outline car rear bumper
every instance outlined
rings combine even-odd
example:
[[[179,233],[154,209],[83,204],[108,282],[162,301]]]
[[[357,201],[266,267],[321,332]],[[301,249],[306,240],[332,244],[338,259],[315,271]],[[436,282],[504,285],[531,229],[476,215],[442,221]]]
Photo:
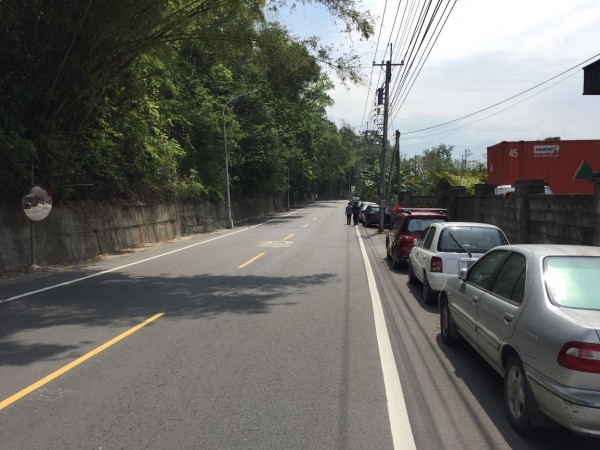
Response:
[[[456,274],[444,273],[434,272],[427,272],[427,278],[430,288],[434,291],[438,292],[442,290],[442,287],[445,281],[450,278],[455,278],[459,276]]]
[[[533,369],[528,369],[528,375],[533,395],[536,400],[541,411],[556,422],[578,434],[600,437],[600,392],[574,388],[562,385],[551,380]]]

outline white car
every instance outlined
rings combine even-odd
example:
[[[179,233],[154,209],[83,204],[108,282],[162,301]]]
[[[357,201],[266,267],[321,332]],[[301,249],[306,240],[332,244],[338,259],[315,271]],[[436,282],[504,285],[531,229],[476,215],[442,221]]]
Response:
[[[515,188],[511,185],[500,185],[495,188],[495,194],[498,195],[503,195],[515,192]],[[553,195],[553,191],[551,189],[548,185],[544,185],[544,194],[549,195]]]
[[[468,268],[478,259],[489,250],[497,246],[508,244],[508,240],[502,230],[493,225],[473,222],[437,222],[424,229],[420,239],[416,242],[410,252],[408,260],[409,283],[421,282],[423,287],[423,301],[429,305],[435,301],[446,279],[453,277],[457,278],[460,268]]]

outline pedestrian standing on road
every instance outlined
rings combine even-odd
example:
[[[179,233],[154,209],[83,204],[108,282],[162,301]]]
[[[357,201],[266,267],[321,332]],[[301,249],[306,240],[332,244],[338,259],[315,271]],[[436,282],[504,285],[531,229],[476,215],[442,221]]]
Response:
[[[360,207],[358,203],[359,202],[354,202],[352,209],[353,223],[355,227],[358,223],[359,219]]]
[[[352,211],[352,202],[350,201],[349,200],[348,204],[345,209],[345,212],[347,220],[347,225],[350,225],[351,223]]]

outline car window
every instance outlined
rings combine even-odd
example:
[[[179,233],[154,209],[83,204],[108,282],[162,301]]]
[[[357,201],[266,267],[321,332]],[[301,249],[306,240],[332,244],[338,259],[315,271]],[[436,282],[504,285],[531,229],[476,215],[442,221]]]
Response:
[[[559,305],[567,307],[600,310],[600,296],[593,294],[597,291],[598,281],[600,274],[600,258],[579,256],[563,257],[547,257],[544,261],[544,279],[548,293],[552,301]]]
[[[417,247],[423,248],[425,243],[425,239],[427,234],[429,230],[429,228],[425,228],[420,238],[421,239],[417,239],[416,242]]]
[[[503,264],[496,277],[490,290],[501,297],[512,300],[518,303],[522,302],[524,296],[526,267],[526,260],[524,256],[518,253],[512,253]]]
[[[418,243],[417,246],[423,248],[425,248],[425,244],[428,231],[429,233],[430,228],[428,227],[424,229],[421,235],[420,239],[418,239]]]
[[[486,254],[475,263],[469,271],[466,280],[482,288],[486,289],[498,267],[508,252],[505,250],[497,250]]]
[[[409,218],[406,222],[404,227],[404,231],[418,233],[422,232],[425,228],[429,226],[433,223],[441,222],[446,221],[442,218]]]
[[[427,227],[423,234],[424,238],[422,238],[423,240],[423,248],[428,249],[430,249],[432,245],[432,242],[434,238],[436,230],[434,227]]]
[[[504,245],[508,243],[505,237],[497,228],[466,226],[460,227],[452,227],[443,229],[438,243],[438,250],[441,252],[452,252],[463,253],[467,251],[479,253],[484,253],[493,248],[500,245]]]

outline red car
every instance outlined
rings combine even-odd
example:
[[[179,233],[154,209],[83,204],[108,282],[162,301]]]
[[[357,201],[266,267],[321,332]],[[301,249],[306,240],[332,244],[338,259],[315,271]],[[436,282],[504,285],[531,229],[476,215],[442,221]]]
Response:
[[[436,222],[449,221],[446,209],[434,208],[402,208],[391,224],[389,232],[386,238],[386,248],[387,258],[393,260],[393,267],[397,269],[407,265],[410,251],[414,244],[415,240],[420,238],[423,230],[427,227]]]

